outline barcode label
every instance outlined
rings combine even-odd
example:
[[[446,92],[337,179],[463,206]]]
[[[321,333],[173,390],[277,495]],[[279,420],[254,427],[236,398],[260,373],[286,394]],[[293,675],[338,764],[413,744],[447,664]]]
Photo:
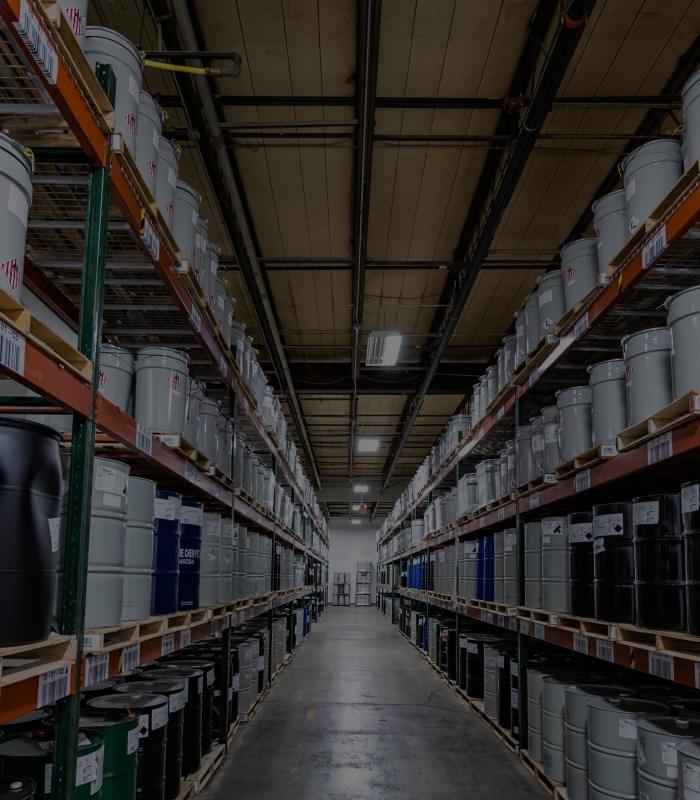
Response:
[[[672,433],[668,432],[657,437],[647,443],[647,452],[648,464],[651,465],[669,458],[673,455],[673,444]]]
[[[140,423],[137,423],[136,438],[136,447],[150,457],[152,455],[153,437],[152,432],[143,427]]]
[[[221,619],[215,619],[211,621],[211,635],[215,636],[219,634],[221,630]]]
[[[230,614],[226,614],[223,619],[223,622],[222,629],[225,630],[229,629],[231,626],[231,619],[232,615]]]
[[[573,641],[574,651],[579,653],[586,654],[588,653],[588,638],[585,634],[581,634],[575,633],[573,637]]]
[[[39,707],[53,704],[70,694],[70,687],[71,669],[69,665],[50,671],[39,676],[38,697],[37,703]]]
[[[24,337],[12,328],[0,322],[0,365],[9,369],[20,376],[24,376],[25,368],[26,341]]]
[[[529,621],[525,619],[521,619],[520,621],[519,630],[520,628],[520,633],[525,635],[529,635]]]
[[[160,241],[155,229],[149,217],[144,217],[144,229],[141,238],[147,250],[154,260],[159,260],[160,254]]]
[[[191,629],[187,628],[187,629],[180,631],[180,648],[183,649],[190,646],[191,642]]]
[[[539,639],[545,639],[545,627],[543,623],[535,623],[534,630],[534,636]]]
[[[109,654],[103,654],[96,656],[86,658],[86,666],[84,682],[84,689],[95,683],[103,681],[107,679],[109,674]]]
[[[190,314],[190,319],[195,332],[201,332],[201,316],[197,308],[193,304]]]
[[[102,636],[98,634],[85,634],[83,640],[83,652],[94,652],[102,649]]]
[[[185,479],[190,482],[196,483],[197,475],[197,470],[194,464],[188,460],[186,460],[184,469]]]
[[[574,491],[577,492],[584,491],[590,488],[591,484],[591,474],[590,469],[585,469],[574,476]]]
[[[509,623],[508,628],[512,631],[516,631],[517,629],[517,621],[516,617],[510,617],[508,621]]]
[[[121,658],[121,674],[127,673],[136,668],[140,661],[140,644],[136,642],[136,644],[123,648]]]
[[[503,521],[505,518],[505,509],[504,507],[500,507],[497,511],[497,521]]]
[[[531,494],[529,500],[529,507],[531,510],[539,507],[539,492],[534,492],[536,493]]]
[[[674,680],[674,661],[671,655],[661,653],[649,652],[649,674],[672,681]]]
[[[596,645],[596,654],[599,659],[610,662],[614,662],[614,647],[612,642],[604,640],[597,640]]]
[[[225,357],[222,355],[220,358],[219,370],[221,374],[225,381],[228,381],[228,364]]]
[[[486,524],[486,518],[485,516],[481,516],[479,520],[479,526],[480,528],[484,528]]]
[[[488,612],[487,615],[487,623],[492,625],[494,622],[493,614],[492,612]]]
[[[528,385],[530,389],[539,381],[540,373],[539,368],[535,368],[530,375],[528,381]]]
[[[582,337],[589,327],[589,317],[587,311],[576,324],[574,328],[574,339],[578,339]]]
[[[666,226],[664,225],[650,240],[644,247],[642,251],[642,262],[643,269],[648,269],[656,259],[667,247],[666,232]]]
[[[165,656],[174,652],[175,648],[174,633],[165,634],[162,638],[162,651],[161,655]]]
[[[480,618],[482,622],[486,622],[486,611],[482,609],[480,613]]]
[[[34,59],[41,72],[50,84],[55,84],[57,81],[59,61],[56,52],[46,33],[36,17],[32,8],[26,0],[21,0],[18,21],[15,25],[21,37]]]
[[[601,457],[606,458],[610,458],[618,455],[618,451],[616,446],[612,445],[602,445],[600,448],[600,453]]]

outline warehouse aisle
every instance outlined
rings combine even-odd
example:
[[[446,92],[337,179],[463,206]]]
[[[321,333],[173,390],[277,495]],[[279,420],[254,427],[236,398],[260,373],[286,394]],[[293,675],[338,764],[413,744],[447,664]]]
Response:
[[[202,795],[203,800],[311,800],[387,800],[399,797],[403,800],[462,800],[466,795],[478,800],[534,798],[547,796],[534,779],[429,667],[421,657],[374,608],[329,608],[278,680],[250,724],[241,726],[227,759]]]

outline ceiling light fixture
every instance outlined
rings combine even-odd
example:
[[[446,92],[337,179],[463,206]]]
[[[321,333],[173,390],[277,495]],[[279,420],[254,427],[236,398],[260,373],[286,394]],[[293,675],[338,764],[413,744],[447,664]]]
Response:
[[[378,438],[364,437],[357,440],[357,450],[361,453],[374,453],[378,451],[380,442]]]
[[[358,494],[362,494],[366,493],[370,490],[369,489],[368,485],[364,484],[355,484],[353,487],[353,492]]]
[[[365,362],[367,366],[395,366],[397,362],[402,340],[402,335],[394,331],[373,331],[368,336],[366,358]]]

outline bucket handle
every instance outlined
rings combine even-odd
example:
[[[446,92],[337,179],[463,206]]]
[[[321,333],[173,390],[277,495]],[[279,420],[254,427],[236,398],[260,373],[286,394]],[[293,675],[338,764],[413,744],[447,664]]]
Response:
[[[23,148],[24,155],[27,157],[30,162],[31,166],[31,171],[33,175],[35,171],[35,156],[33,150],[28,146]]]

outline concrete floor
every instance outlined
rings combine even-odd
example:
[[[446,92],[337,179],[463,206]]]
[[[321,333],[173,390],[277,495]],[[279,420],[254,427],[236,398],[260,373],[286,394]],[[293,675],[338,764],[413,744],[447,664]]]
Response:
[[[452,692],[390,623],[375,608],[331,607],[280,676],[251,722],[241,726],[226,760],[201,796],[205,800],[414,800],[516,800],[548,796],[518,760]]]

